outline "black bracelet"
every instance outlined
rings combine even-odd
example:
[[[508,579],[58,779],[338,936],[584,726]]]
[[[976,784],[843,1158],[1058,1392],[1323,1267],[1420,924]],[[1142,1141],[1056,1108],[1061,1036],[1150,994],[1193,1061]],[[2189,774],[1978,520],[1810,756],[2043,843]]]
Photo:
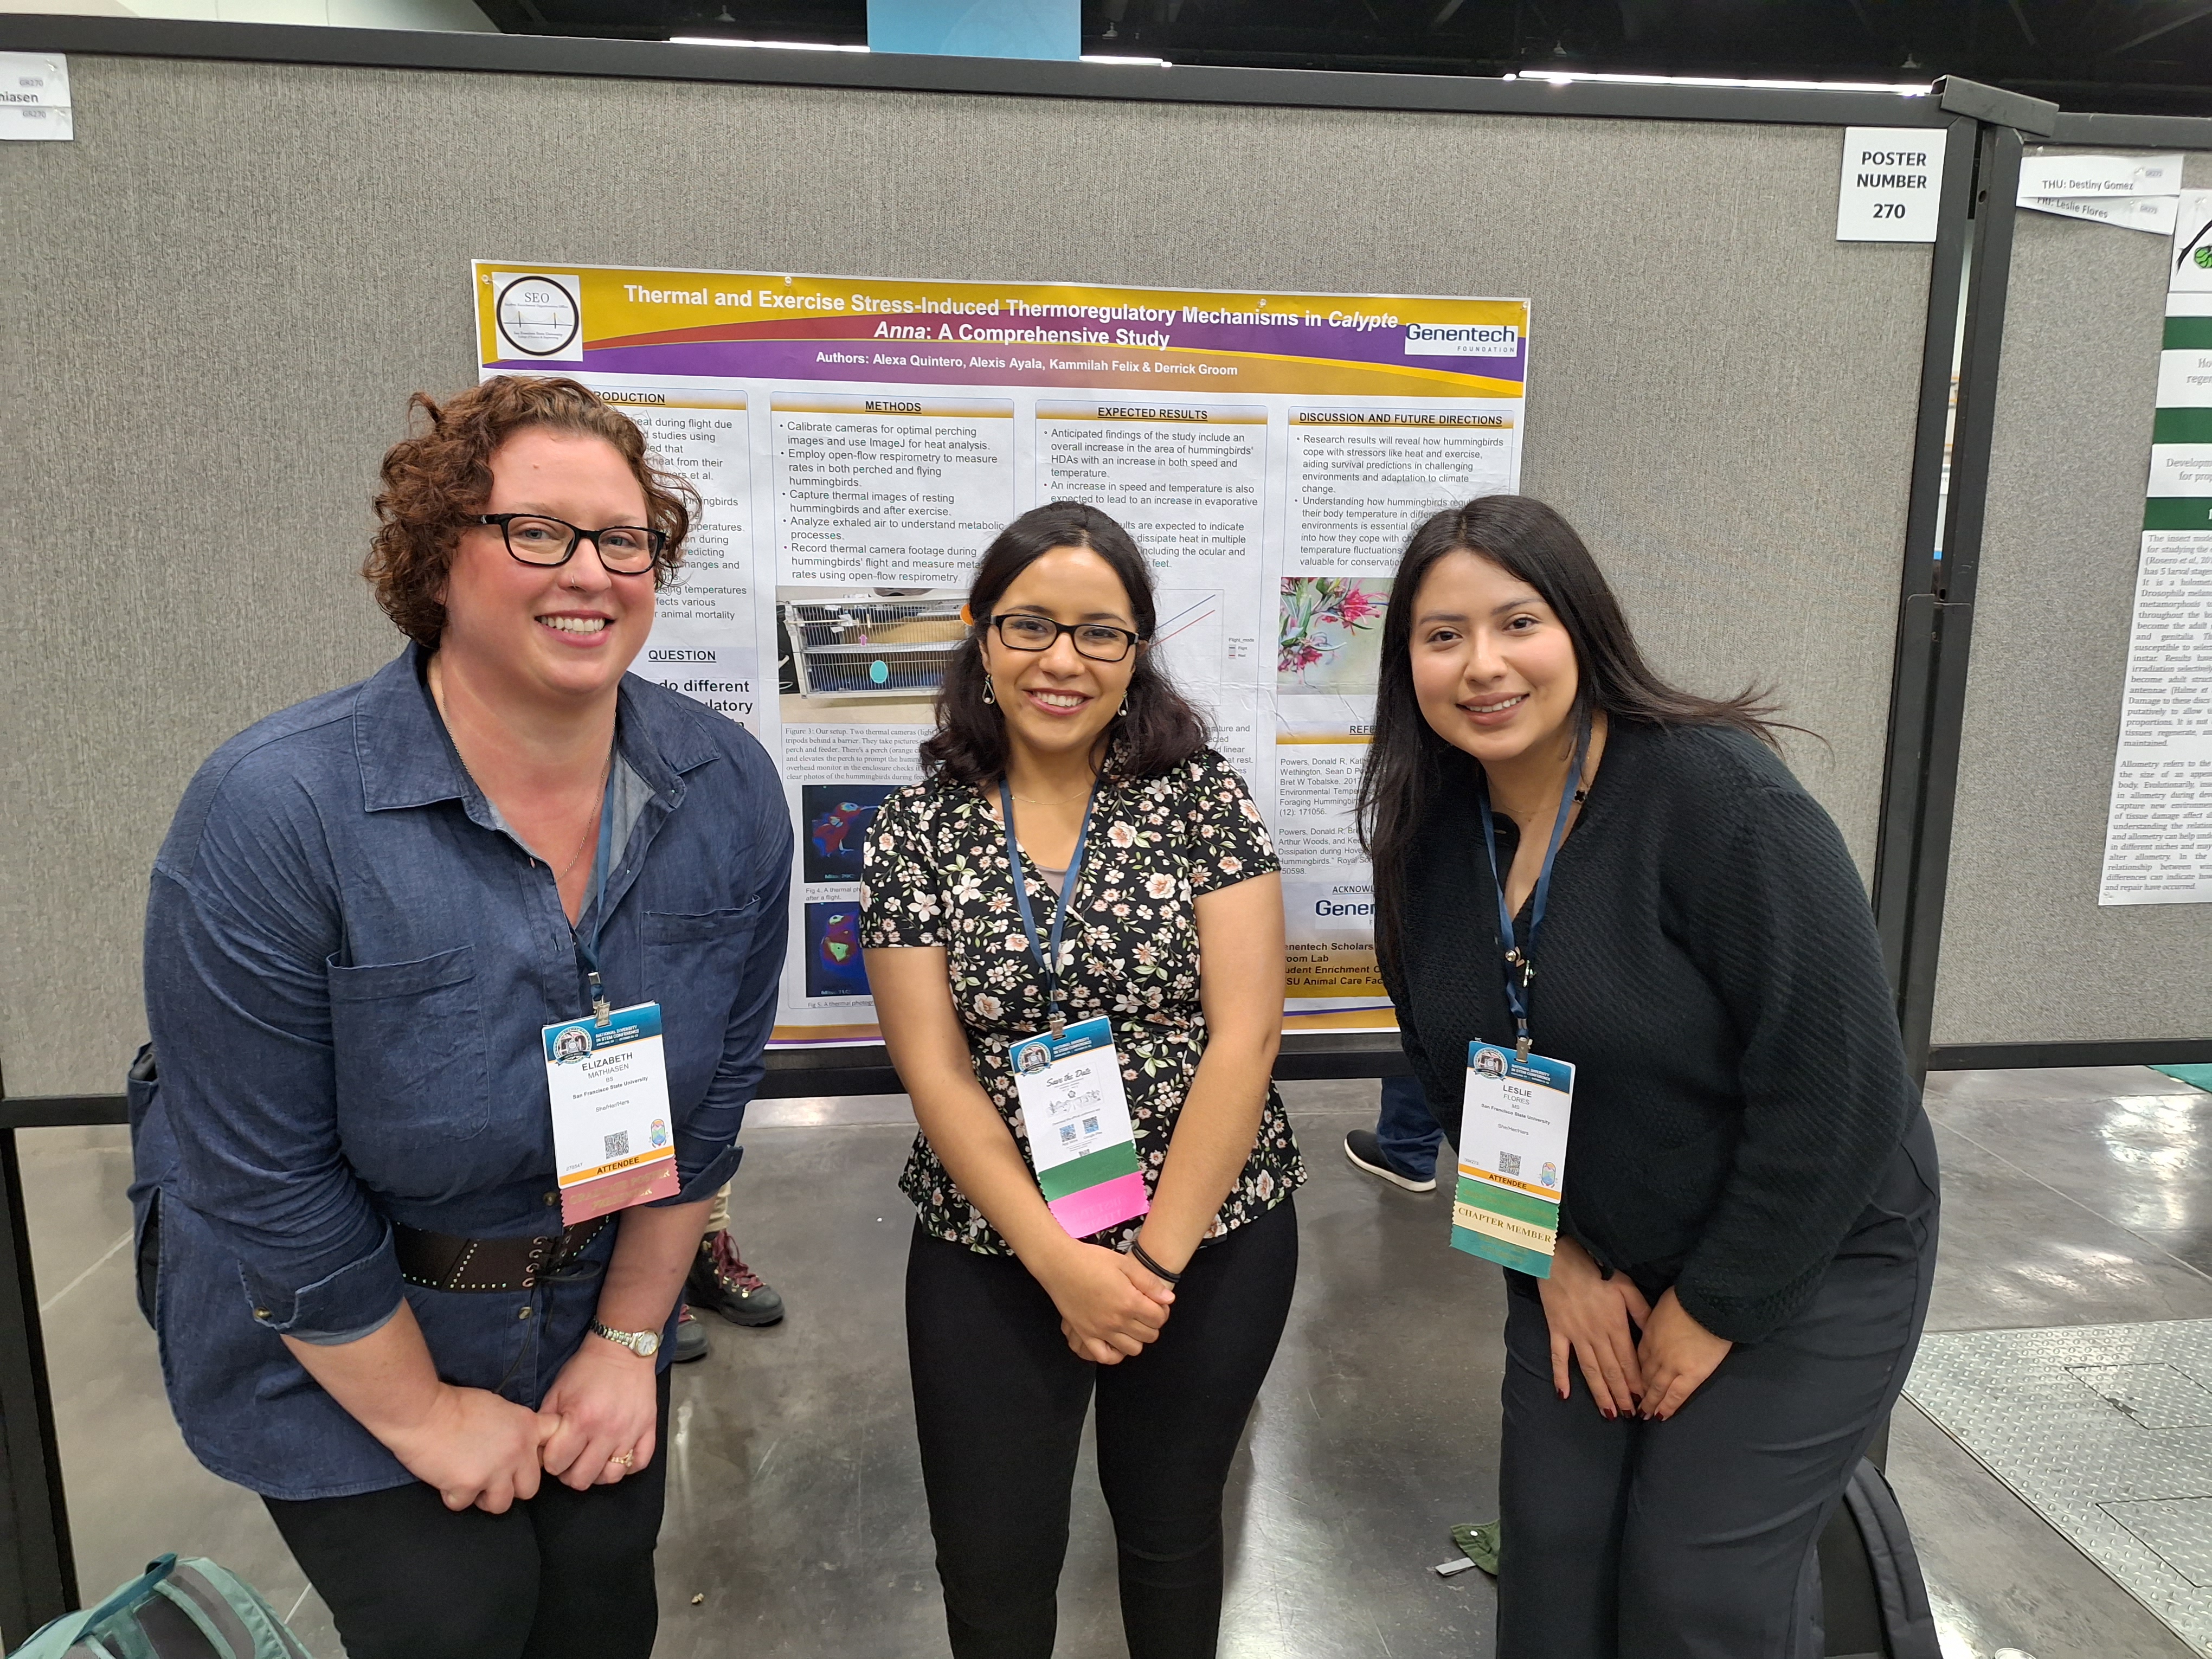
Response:
[[[1133,1239],[1128,1248],[1128,1254],[1148,1271],[1172,1286],[1179,1283],[1182,1276],[1181,1273],[1170,1271],[1162,1267],[1144,1250],[1139,1242]]]

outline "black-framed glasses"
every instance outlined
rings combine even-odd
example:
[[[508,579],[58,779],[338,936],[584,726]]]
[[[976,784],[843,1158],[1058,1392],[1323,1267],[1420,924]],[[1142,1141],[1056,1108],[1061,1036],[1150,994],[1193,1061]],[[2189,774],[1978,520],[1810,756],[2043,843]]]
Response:
[[[537,567],[558,567],[567,562],[582,540],[592,540],[603,566],[612,574],[641,574],[651,569],[666,546],[666,532],[644,526],[617,526],[591,531],[546,515],[510,513],[477,515],[477,523],[500,527],[508,552],[518,561]]]
[[[1002,644],[1013,650],[1035,653],[1049,649],[1063,634],[1071,637],[1079,653],[1089,659],[1109,663],[1123,660],[1135,646],[1143,642],[1140,634],[1111,625],[1092,623],[1066,624],[1034,613],[1012,612],[995,615],[988,620]]]

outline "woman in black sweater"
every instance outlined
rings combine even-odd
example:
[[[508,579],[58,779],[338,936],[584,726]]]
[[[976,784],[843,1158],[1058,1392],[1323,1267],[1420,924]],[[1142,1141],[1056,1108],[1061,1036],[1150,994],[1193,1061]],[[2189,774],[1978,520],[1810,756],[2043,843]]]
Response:
[[[1362,791],[1362,818],[1376,875],[1379,950],[1408,1056],[1431,1102],[1461,1101],[1477,1042],[1573,1066],[1565,1167],[1548,1172],[1558,1229],[1521,1230],[1532,1248],[1483,1250],[1549,1273],[1510,1271],[1500,1493],[1504,1524],[1498,1650],[1516,1659],[1790,1659],[1808,1652],[1819,1595],[1814,1545],[1847,1479],[1901,1389],[1926,1310],[1938,1210],[1933,1140],[1905,1065],[1865,892],[1837,828],[1779,760],[1757,700],[1706,701],[1669,687],[1650,669],[1589,551],[1556,512],[1528,498],[1500,495],[1434,515],[1408,541],[1384,628],[1376,732]],[[1515,1185],[1462,1174],[1460,1241],[1486,1224],[1466,1202]],[[1519,1169],[1485,1134],[1462,1148],[1462,1168]],[[1506,1193],[1504,1210],[1540,1220],[1549,1209]]]

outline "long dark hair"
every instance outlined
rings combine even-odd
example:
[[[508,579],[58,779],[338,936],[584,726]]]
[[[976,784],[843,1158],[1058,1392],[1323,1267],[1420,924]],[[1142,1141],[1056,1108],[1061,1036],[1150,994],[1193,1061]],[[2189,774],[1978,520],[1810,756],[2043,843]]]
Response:
[[[1002,711],[983,699],[987,678],[981,646],[991,614],[1007,587],[1035,560],[1054,547],[1092,550],[1111,568],[1124,586],[1144,646],[1139,647],[1121,714],[1108,727],[1105,767],[1127,777],[1158,776],[1188,762],[1206,749],[1209,738],[1204,719],[1172,684],[1149,645],[1158,623],[1153,587],[1145,561],[1127,530],[1110,516],[1087,504],[1064,501],[1039,507],[1017,519],[998,535],[983,556],[969,591],[968,614],[973,622],[944,676],[935,706],[939,728],[921,747],[925,767],[949,781],[972,785],[988,784],[1003,775],[1008,753]]]
[[[1698,696],[1668,684],[1647,662],[1613,592],[1582,538],[1553,507],[1528,496],[1495,494],[1433,514],[1411,534],[1397,569],[1383,624],[1373,741],[1367,756],[1357,804],[1360,840],[1374,867],[1377,950],[1387,973],[1395,967],[1402,933],[1406,869],[1419,829],[1456,750],[1436,733],[1419,708],[1411,676],[1410,646],[1415,595],[1431,567],[1451,552],[1466,552],[1487,560],[1534,589],[1563,623],[1574,648],[1578,676],[1577,718],[1602,710],[1611,720],[1657,725],[1715,725],[1747,732],[1778,749],[1772,697],[1756,687],[1723,700]]]

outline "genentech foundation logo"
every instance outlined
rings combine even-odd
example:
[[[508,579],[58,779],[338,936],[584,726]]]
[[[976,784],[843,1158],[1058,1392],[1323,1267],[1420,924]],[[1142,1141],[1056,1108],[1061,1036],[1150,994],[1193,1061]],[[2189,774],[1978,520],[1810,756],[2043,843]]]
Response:
[[[1415,323],[1407,326],[1403,351],[1407,356],[1423,356],[1512,358],[1517,355],[1522,337],[1517,325],[1484,324],[1444,325]]]

